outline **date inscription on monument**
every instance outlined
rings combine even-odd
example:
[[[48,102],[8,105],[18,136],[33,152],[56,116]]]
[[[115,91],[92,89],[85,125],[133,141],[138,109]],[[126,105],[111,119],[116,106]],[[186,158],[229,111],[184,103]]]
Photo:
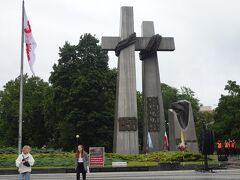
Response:
[[[147,97],[147,107],[148,123],[148,130],[149,132],[160,131],[160,109],[158,97]]]
[[[137,122],[137,118],[135,117],[120,117],[119,120],[119,131],[137,131],[137,126],[138,128]]]

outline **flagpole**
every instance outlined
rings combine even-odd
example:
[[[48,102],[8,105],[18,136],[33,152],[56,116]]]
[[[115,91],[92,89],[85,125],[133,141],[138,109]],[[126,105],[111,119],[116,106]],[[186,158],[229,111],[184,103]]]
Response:
[[[18,143],[18,151],[19,155],[21,153],[22,145],[22,122],[23,106],[23,62],[24,56],[23,58],[24,53],[23,55],[24,47],[24,0],[22,2],[22,21],[21,38],[21,58],[20,75],[20,90],[19,107],[19,126]]]

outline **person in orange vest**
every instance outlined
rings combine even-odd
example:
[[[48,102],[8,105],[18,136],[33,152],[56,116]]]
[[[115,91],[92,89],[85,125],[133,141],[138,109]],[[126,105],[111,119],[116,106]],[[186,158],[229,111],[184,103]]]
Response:
[[[220,140],[218,140],[216,144],[217,144],[217,154],[218,156],[222,155],[222,144]]]
[[[230,156],[229,155],[230,144],[228,140],[225,140],[224,145],[224,151],[226,156]]]
[[[231,157],[233,154],[233,141],[230,139],[228,140],[229,144],[229,153]]]
[[[232,140],[231,148],[232,150],[232,155],[235,155],[236,149],[236,141],[234,140]]]

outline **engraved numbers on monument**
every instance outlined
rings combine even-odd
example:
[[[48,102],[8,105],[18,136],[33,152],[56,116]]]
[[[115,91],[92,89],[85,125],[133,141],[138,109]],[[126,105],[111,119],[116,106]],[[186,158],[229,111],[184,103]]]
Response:
[[[148,130],[149,132],[160,131],[160,112],[159,101],[158,97],[147,97],[147,107],[148,123]]]

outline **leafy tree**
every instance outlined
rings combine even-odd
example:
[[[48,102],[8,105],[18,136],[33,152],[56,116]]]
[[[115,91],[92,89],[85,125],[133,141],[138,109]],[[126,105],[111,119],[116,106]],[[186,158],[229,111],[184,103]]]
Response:
[[[164,108],[165,118],[167,121],[168,117],[168,110],[172,108],[171,107],[172,103],[177,101],[178,99],[178,89],[177,89],[166,84],[162,83],[161,86],[162,95],[163,99]]]
[[[23,144],[31,144],[29,145],[40,147],[45,144],[48,140],[48,133],[45,127],[44,110],[44,100],[46,96],[45,92],[50,89],[48,83],[44,81],[38,77],[29,77],[25,74],[23,77],[23,131]],[[18,130],[19,108],[19,92],[20,76],[14,80],[9,81],[4,87],[4,91],[0,91],[0,127],[0,141],[2,145],[7,146],[17,146]]]
[[[53,95],[52,102],[55,106],[55,111],[57,122],[56,126],[57,130],[53,139],[56,145],[66,150],[70,150],[76,146],[76,134],[80,135],[79,142],[87,147],[92,146],[105,146],[107,151],[111,151],[113,138],[113,130],[115,99],[116,70],[109,69],[107,52],[102,50],[97,39],[89,33],[81,36],[78,45],[70,45],[67,41],[65,44],[60,50],[58,64],[53,65],[53,71],[49,79],[53,89]]]
[[[191,103],[194,116],[195,120],[196,118],[196,116],[199,110],[199,101],[195,96],[195,92],[190,89],[190,88],[183,86],[182,88],[181,86],[180,92],[178,94],[178,100],[186,100],[190,102]]]
[[[230,81],[230,79],[225,87],[225,90],[228,91],[228,95],[221,95],[221,97],[219,101],[218,106],[215,111],[214,121],[215,120],[213,127],[215,131],[216,138],[222,140],[230,138],[235,139],[239,139],[240,137],[240,122],[239,124],[240,116],[240,108],[239,110],[240,104],[240,86],[235,82],[237,81]]]

